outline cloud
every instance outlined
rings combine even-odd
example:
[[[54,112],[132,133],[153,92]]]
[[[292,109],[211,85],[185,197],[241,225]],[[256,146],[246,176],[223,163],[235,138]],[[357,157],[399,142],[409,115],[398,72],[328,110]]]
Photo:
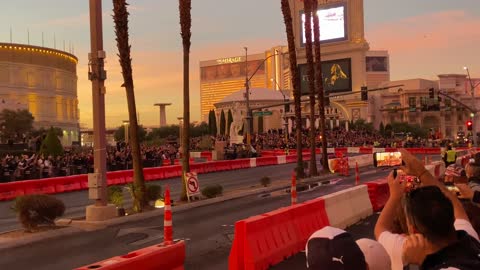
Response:
[[[391,64],[392,78],[407,78],[417,77],[427,73],[433,76],[440,73],[462,73],[461,67],[467,64],[478,65],[472,62],[471,56],[476,54],[476,44],[480,43],[480,36],[475,34],[480,27],[480,17],[474,16],[467,11],[461,10],[451,10],[406,18],[374,26],[366,32],[371,49],[388,49],[391,57]]]

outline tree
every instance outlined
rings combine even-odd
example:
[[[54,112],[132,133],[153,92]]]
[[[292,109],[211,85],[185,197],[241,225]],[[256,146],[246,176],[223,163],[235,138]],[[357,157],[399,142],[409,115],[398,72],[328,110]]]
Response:
[[[125,127],[126,126],[122,125],[115,130],[114,137],[115,141],[124,141],[125,139]],[[139,142],[144,142],[146,138],[147,133],[145,129],[142,125],[139,125],[138,127],[137,134]]]
[[[229,108],[228,112],[227,121],[227,135],[230,135],[230,128],[233,121],[233,116],[231,111]]]
[[[263,116],[259,116],[258,119],[258,132],[259,134],[264,132],[264,127],[263,129],[264,124],[264,120]]]
[[[381,136],[385,136],[385,127],[382,121],[379,126],[379,132]]]
[[[64,151],[61,143],[53,127],[51,127],[41,145],[39,153],[42,154],[46,157],[52,155],[50,156],[56,157],[62,155]]]
[[[391,124],[387,124],[385,127],[385,133],[384,137],[391,137],[391,133],[393,129],[392,130],[392,126]]]
[[[184,99],[183,118],[183,135],[182,137],[183,141],[182,145],[183,155],[183,172],[185,173],[190,171],[189,164],[189,151],[190,139],[189,130],[190,120],[189,79],[189,65],[191,41],[191,0],[179,0],[179,7],[181,31],[181,35],[183,48],[183,95]],[[185,200],[187,199],[186,190],[185,179],[182,179],[182,190],[181,199]],[[183,178],[186,176],[182,174]]]
[[[226,125],[225,120],[225,115],[223,110],[223,108],[221,112],[220,123],[220,135],[225,135],[225,129]]]
[[[315,139],[316,135],[315,122],[315,82],[316,80],[315,75],[313,54],[312,47],[312,2],[316,2],[318,0],[304,0],[305,14],[305,29],[306,43],[305,47],[307,60],[307,71],[309,79],[308,84],[309,89],[310,113],[310,130],[309,134],[310,146],[310,151],[311,157],[309,167],[311,176],[317,176],[318,174],[316,163],[316,146]]]
[[[328,158],[327,151],[327,137],[325,133],[325,127],[326,123],[325,116],[325,94],[323,86],[322,68],[321,61],[321,55],[320,32],[320,25],[317,11],[318,9],[318,1],[312,1],[313,19],[314,46],[315,56],[315,72],[316,88],[318,96],[319,112],[319,119],[320,132],[322,143],[322,165],[324,173],[329,172]]]
[[[297,166],[296,168],[297,178],[303,178],[304,176],[303,162],[302,151],[302,133],[301,106],[300,80],[297,68],[297,61],[294,35],[292,18],[290,5],[289,4],[289,0],[281,0],[281,6],[286,30],[288,46],[290,70],[291,78],[293,86],[293,90],[295,109],[296,140],[297,148]]]
[[[209,112],[209,119],[208,123],[209,127],[209,134],[211,135],[215,135],[214,132],[214,128],[215,122],[214,124],[215,119],[214,112],[215,111],[211,110]]]
[[[143,165],[141,157],[139,140],[138,135],[138,126],[134,90],[130,51],[129,38],[128,18],[129,14],[127,10],[127,4],[125,0],[113,0],[113,6],[115,29],[117,45],[119,52],[119,61],[121,66],[124,83],[122,85],[126,91],[130,128],[129,132],[130,140],[129,142],[132,150],[133,174],[134,179],[133,188],[134,209],[140,212],[149,204],[146,195],[146,189],[143,171]]]
[[[211,134],[212,136],[216,136],[217,134],[217,125],[216,116],[214,110],[212,110],[212,127]]]
[[[34,118],[31,113],[27,110],[15,110],[4,109],[0,114],[0,121],[1,137],[2,141],[12,140],[15,141],[22,140],[23,136],[32,131]]]

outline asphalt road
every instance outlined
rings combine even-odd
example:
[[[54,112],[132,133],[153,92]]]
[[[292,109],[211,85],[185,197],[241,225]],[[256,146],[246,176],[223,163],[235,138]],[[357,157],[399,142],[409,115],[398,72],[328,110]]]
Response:
[[[68,269],[89,264],[138,249],[147,246],[162,242],[162,237],[144,241],[150,232],[157,232],[156,236],[163,235],[163,215],[160,211],[157,217],[116,227],[108,228],[100,231],[86,232],[63,238],[34,243],[29,245],[8,250],[0,255],[0,269],[35,269],[39,270]],[[174,230],[174,237],[186,239],[187,245],[187,252],[186,269],[196,269],[220,270],[228,269],[228,257],[233,237],[233,224],[238,220],[280,208],[289,205],[290,201],[289,194],[284,194],[267,197],[251,196],[179,212],[174,212],[173,218]],[[298,199],[301,202],[354,186],[354,176],[340,179],[336,176],[331,176],[339,180],[335,184],[320,186],[312,190],[298,193]],[[365,182],[386,176],[388,170],[374,169],[361,172],[361,181]],[[280,167],[268,167],[261,173],[269,173],[266,175],[280,174]],[[284,166],[285,173],[288,177],[291,171],[290,167]],[[254,173],[247,169],[256,179],[261,176],[260,172]],[[137,231],[135,232],[125,233],[125,229]],[[232,173],[239,177],[239,171]],[[226,175],[218,178],[225,180]],[[143,244],[137,245],[139,240]]]

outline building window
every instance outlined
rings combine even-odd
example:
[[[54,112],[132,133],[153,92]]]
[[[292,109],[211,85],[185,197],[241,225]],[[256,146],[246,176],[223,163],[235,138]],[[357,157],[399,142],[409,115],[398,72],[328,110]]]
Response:
[[[416,97],[409,97],[409,111],[411,112],[415,112],[416,110]]]
[[[445,121],[451,121],[451,115],[449,114],[445,114]]]
[[[421,97],[420,100],[421,106],[421,110],[424,111],[438,111],[440,110],[440,106],[438,100],[439,99],[431,99],[428,97]]]
[[[451,99],[447,98],[445,98],[444,101],[445,107],[445,111],[451,111],[452,101]]]

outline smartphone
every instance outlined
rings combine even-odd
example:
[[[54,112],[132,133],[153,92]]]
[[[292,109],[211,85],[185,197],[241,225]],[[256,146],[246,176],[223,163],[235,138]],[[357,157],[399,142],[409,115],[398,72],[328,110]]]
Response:
[[[402,165],[402,161],[401,152],[377,152],[373,154],[373,161],[374,167],[391,167],[400,166]]]

